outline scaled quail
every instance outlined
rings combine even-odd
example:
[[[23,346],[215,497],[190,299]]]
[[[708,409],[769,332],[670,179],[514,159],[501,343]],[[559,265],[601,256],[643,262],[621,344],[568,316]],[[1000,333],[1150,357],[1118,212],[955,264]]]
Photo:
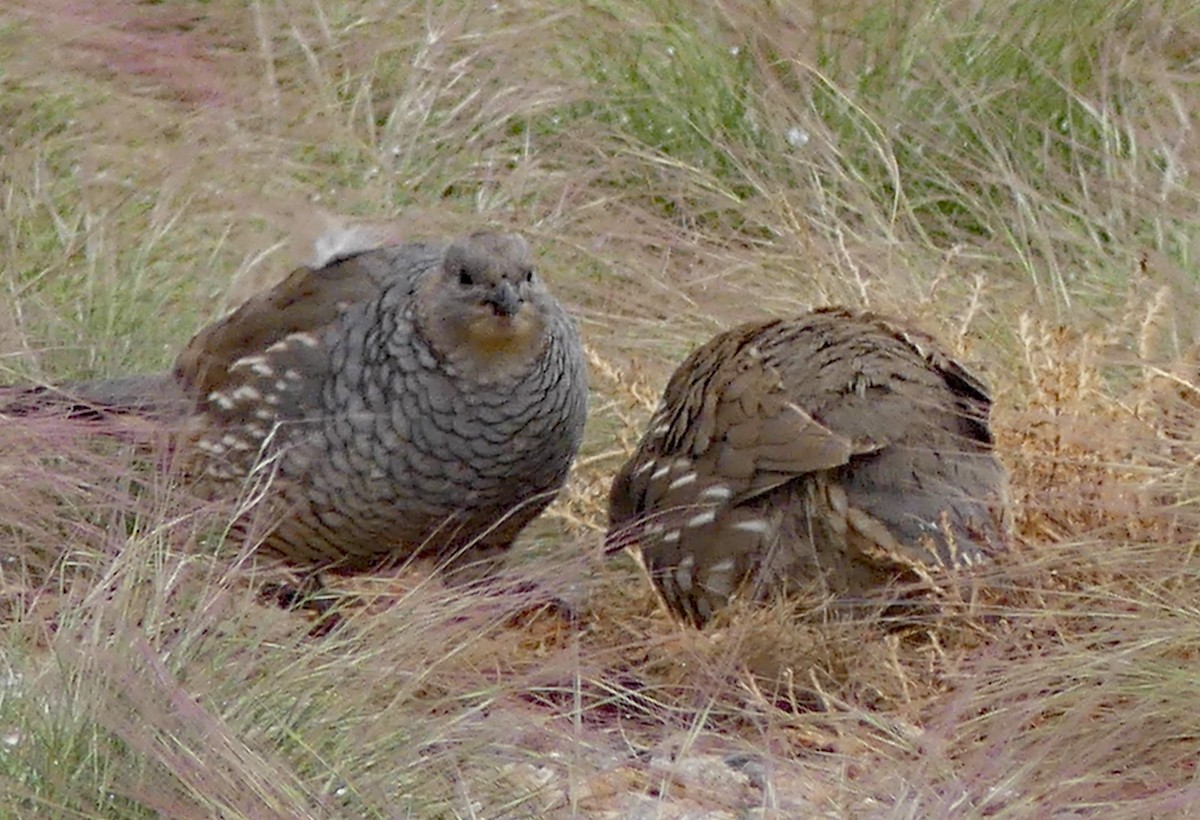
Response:
[[[926,335],[878,315],[826,308],[796,318],[747,324],[721,334],[691,354],[674,373],[646,434],[611,486],[608,539],[610,553],[636,544],[654,583],[674,615],[700,627],[736,595],[758,601],[780,590],[806,588],[837,596],[863,596],[905,573],[926,579],[933,570],[980,563],[1005,546],[1006,473],[994,454],[988,419],[991,400],[984,385]]]
[[[223,486],[268,474],[277,522],[258,550],[304,568],[356,572],[426,554],[452,562],[456,571],[476,562],[485,569],[548,504],[561,487],[582,439],[587,397],[585,365],[576,327],[537,274],[528,244],[518,235],[477,233],[448,244],[415,243],[363,249],[314,268],[300,268],[274,288],[253,297],[227,317],[201,330],[181,353],[171,374],[98,382],[52,391],[30,391],[0,412],[36,403],[76,402],[76,407],[168,415],[182,408],[183,438],[194,455],[193,471]]]

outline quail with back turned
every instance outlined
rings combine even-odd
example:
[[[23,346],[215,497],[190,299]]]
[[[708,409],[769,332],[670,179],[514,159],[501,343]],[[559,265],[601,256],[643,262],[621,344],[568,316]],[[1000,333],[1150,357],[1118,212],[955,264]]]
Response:
[[[478,233],[450,242],[345,248],[321,266],[300,268],[274,288],[253,297],[228,316],[201,330],[179,355],[172,373],[78,385],[22,399],[112,411],[179,416],[194,472],[226,491],[265,477],[272,524],[257,550],[305,569],[362,572],[422,554],[441,559],[466,576],[483,573],[560,489],[581,441],[587,398],[585,363],[574,323],[544,285],[525,240],[516,235]]]
[[[1006,473],[994,454],[989,424],[990,397],[983,384],[924,334],[877,315],[832,308],[794,318],[747,324],[721,334],[691,354],[673,374],[643,440],[611,484],[607,543],[611,552],[636,545],[655,586],[674,615],[700,627],[736,596],[759,601],[781,591],[805,588],[838,597],[868,596],[893,579],[908,575],[928,580],[943,570],[980,563],[1005,547]]]

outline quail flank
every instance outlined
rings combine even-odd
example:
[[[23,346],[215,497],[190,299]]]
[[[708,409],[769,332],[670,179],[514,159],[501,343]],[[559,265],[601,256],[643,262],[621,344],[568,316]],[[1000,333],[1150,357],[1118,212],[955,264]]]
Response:
[[[574,323],[544,285],[526,241],[518,235],[478,233],[448,243],[415,243],[355,249],[316,268],[301,267],[274,288],[253,297],[228,316],[201,330],[178,356],[173,373],[78,385],[35,396],[44,403],[65,400],[110,411],[181,415],[194,471],[219,491],[267,476],[275,525],[258,549],[302,568],[356,572],[426,554],[452,562],[457,571],[477,563],[483,571],[550,502],[562,485],[581,441],[587,398],[585,363]]]
[[[700,627],[736,595],[758,601],[783,590],[806,588],[837,596],[861,596],[906,573],[931,581],[934,574],[988,560],[1006,544],[1006,473],[994,453],[989,424],[991,399],[984,385],[926,335],[879,315],[829,308],[791,319],[747,324],[719,335],[691,354],[673,374],[643,439],[610,486],[608,543],[610,551],[636,546],[667,607],[678,617]]]

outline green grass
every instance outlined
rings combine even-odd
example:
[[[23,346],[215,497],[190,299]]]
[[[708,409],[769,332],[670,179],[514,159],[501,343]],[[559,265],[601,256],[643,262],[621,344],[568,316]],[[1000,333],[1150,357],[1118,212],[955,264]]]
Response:
[[[1197,588],[1194,390],[1164,381],[1162,371],[1194,384],[1200,158],[1193,145],[1200,94],[1200,11],[1178,0],[1136,3],[694,2],[240,3],[49,4],[30,15],[0,10],[0,382],[47,381],[162,369],[199,326],[302,259],[320,210],[397,222],[407,236],[446,236],[484,224],[519,228],[537,245],[546,280],[578,318],[591,356],[592,414],[581,462],[563,499],[532,528],[517,566],[581,600],[584,629],[570,636],[545,619],[511,625],[513,601],[481,602],[418,572],[352,583],[347,630],[312,640],[308,621],[257,602],[255,571],[212,544],[231,512],[190,498],[119,446],[92,448],[78,429],[0,422],[0,800],[21,817],[456,817],[627,816],[650,806],[667,817],[771,807],[781,815],[1034,816],[1072,810],[1118,818],[1195,814]],[[711,634],[676,630],[628,561],[597,559],[608,482],[650,413],[668,373],[694,345],[735,322],[829,302],[899,313],[935,332],[994,383],[1001,454],[1012,469],[1020,542],[979,613],[945,619],[928,638],[889,639],[871,624],[798,624],[783,610],[748,612]],[[774,799],[748,779],[720,787],[731,753],[766,762]]]

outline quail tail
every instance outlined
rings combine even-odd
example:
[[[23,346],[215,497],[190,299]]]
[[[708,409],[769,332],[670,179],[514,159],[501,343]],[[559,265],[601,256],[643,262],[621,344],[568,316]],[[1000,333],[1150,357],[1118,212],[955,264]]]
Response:
[[[0,387],[0,416],[24,416],[47,413],[59,414],[76,419],[92,419],[107,414],[132,415],[163,419],[181,416],[190,404],[169,372],[63,384],[59,386],[16,387]]]

